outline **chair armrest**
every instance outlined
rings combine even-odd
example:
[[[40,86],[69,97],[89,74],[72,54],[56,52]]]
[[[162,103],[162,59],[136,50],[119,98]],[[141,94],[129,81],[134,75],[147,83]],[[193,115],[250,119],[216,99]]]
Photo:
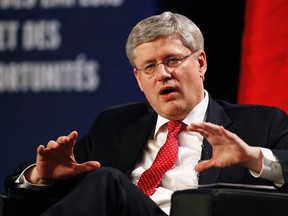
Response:
[[[245,216],[256,216],[254,215],[269,216],[273,215],[282,216],[288,216],[288,193],[285,193],[273,191],[264,191],[249,189],[218,188],[200,188],[198,189],[190,189],[179,191],[177,191],[172,195],[170,216]]]
[[[43,212],[49,207],[57,201],[56,199],[48,198],[34,197],[26,195],[20,195],[4,194],[0,194],[0,216],[21,216],[25,215],[34,216],[38,216]]]

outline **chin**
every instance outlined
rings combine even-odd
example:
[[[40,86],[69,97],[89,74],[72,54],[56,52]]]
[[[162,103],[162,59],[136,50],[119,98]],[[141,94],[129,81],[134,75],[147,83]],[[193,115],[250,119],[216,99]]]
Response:
[[[174,110],[176,109],[167,109],[163,112],[161,113],[163,113],[162,116],[170,120],[181,120],[185,118],[186,116],[186,112],[185,114],[184,110],[179,111],[178,109]]]

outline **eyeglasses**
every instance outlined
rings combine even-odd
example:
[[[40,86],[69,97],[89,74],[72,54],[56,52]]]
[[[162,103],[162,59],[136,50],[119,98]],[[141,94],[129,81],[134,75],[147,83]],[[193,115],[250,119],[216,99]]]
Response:
[[[171,73],[177,68],[187,59],[193,54],[198,51],[194,51],[189,54],[179,58],[174,57],[168,58],[161,62],[157,62],[146,65],[144,68],[140,69],[136,67],[135,66],[136,71],[140,72],[141,74],[142,75],[147,78],[152,78],[156,73],[159,65],[162,64],[169,69],[170,74]]]

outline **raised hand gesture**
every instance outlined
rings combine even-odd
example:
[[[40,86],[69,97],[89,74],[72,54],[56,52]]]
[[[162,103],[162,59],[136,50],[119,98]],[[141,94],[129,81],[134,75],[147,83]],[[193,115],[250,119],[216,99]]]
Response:
[[[195,171],[200,172],[206,170],[213,167],[220,167],[222,168],[232,166],[238,164],[244,166],[253,171],[260,172],[262,165],[262,153],[258,147],[250,146],[235,134],[227,130],[221,126],[210,123],[205,122],[193,123],[186,129],[190,131],[198,132],[211,144],[212,148],[212,157],[210,160],[200,161],[195,167]]]
[[[52,140],[48,142],[47,146],[40,145],[37,149],[37,153],[36,166],[29,170],[27,172],[25,175],[27,180],[32,183],[37,184],[44,184],[47,182],[63,179],[69,178],[84,172],[88,172],[100,168],[100,163],[97,161],[90,161],[80,164],[76,162],[74,157],[73,150],[78,134],[75,130],[67,136],[63,136],[59,137],[56,141]]]

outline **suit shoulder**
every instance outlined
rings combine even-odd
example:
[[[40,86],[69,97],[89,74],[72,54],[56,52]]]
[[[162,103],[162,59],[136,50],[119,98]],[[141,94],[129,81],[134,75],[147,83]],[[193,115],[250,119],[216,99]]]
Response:
[[[277,113],[281,115],[287,115],[285,111],[277,107],[273,106],[264,105],[260,104],[244,104],[230,103],[226,101],[221,100],[217,100],[217,103],[226,111],[224,112],[231,113],[235,112],[239,113],[244,112],[244,113],[248,112],[252,114],[266,115],[267,114],[273,114]]]
[[[124,113],[128,112],[128,113],[132,112],[136,112],[139,113],[143,112],[147,113],[147,112],[151,111],[151,109],[148,103],[144,102],[128,102],[130,103],[125,103],[111,106],[106,108],[106,109],[102,111],[107,113],[107,112],[111,113],[115,112],[116,113]]]
[[[116,123],[115,121],[131,122],[138,121],[143,117],[149,114],[154,113],[155,113],[148,103],[144,102],[130,102],[132,103],[127,103],[111,106],[105,109],[98,115],[97,116],[96,121],[102,120],[109,121],[113,121]]]

